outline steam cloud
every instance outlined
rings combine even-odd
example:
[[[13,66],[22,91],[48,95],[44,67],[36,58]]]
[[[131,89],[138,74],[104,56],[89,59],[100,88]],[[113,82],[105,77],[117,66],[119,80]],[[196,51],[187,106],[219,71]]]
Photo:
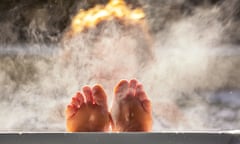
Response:
[[[240,71],[238,67],[240,60],[238,57],[238,46],[231,43],[227,43],[224,38],[226,30],[229,30],[229,25],[224,25],[218,20],[222,7],[219,6],[203,7],[196,8],[191,16],[183,16],[167,23],[164,28],[154,34],[148,33],[137,26],[124,26],[115,21],[103,23],[97,29],[93,29],[70,38],[65,38],[56,46],[42,46],[30,44],[30,46],[17,45],[1,48],[0,67],[0,99],[0,124],[1,122],[0,130],[7,131],[11,130],[18,131],[65,131],[64,114],[64,109],[70,100],[71,96],[83,86],[99,83],[107,90],[109,105],[113,96],[112,87],[121,79],[127,79],[136,78],[143,83],[145,89],[153,103],[154,127],[155,131],[167,130],[171,129],[176,130],[186,130],[227,129],[240,128],[239,121],[240,117],[239,104],[235,101],[239,101],[239,96],[233,96],[234,91],[228,95],[228,92],[239,88],[240,81],[239,77]],[[223,89],[226,94],[221,100],[216,95]],[[230,106],[235,104],[229,100],[226,101],[226,97],[231,97],[236,103],[234,108]],[[148,22],[161,18],[148,16]],[[156,25],[150,24],[151,28]],[[162,9],[168,11],[170,9]],[[4,31],[3,27],[0,31]]]

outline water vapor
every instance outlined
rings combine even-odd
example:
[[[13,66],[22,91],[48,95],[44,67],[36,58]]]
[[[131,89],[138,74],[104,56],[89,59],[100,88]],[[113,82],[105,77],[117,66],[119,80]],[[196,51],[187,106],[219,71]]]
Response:
[[[60,42],[54,45],[38,45],[38,44],[2,46],[0,50],[1,54],[0,59],[0,115],[1,131],[65,131],[64,114],[65,106],[70,102],[71,96],[85,85],[101,84],[106,89],[109,105],[113,96],[113,88],[120,79],[126,79],[137,78],[143,85],[152,102],[154,119],[154,131],[169,130],[191,130],[228,129],[239,128],[240,112],[238,103],[231,107],[232,103],[223,99],[231,96],[232,101],[239,101],[239,97],[236,91],[240,86],[239,51],[237,43],[226,42],[225,36],[230,36],[225,33],[229,30],[229,25],[224,25],[220,18],[222,9],[220,5],[195,7],[191,10],[191,14],[177,14],[179,5],[183,4],[185,0],[176,2],[168,2],[162,11],[166,12],[159,16],[148,14],[148,5],[142,2],[144,8],[147,14],[146,25],[134,24],[125,25],[118,20],[101,23],[95,28],[89,29],[71,37],[67,35],[67,29]],[[15,39],[14,34],[8,33],[7,37]],[[7,25],[3,25],[0,29],[2,32]],[[0,37],[0,41],[6,41],[5,37]]]

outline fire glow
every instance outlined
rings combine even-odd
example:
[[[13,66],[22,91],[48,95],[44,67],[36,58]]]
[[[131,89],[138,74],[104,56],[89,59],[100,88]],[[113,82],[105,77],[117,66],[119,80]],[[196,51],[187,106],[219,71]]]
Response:
[[[94,28],[98,24],[103,21],[113,20],[114,19],[118,19],[125,20],[129,22],[138,22],[145,17],[145,15],[142,9],[138,8],[134,9],[129,8],[125,2],[124,0],[110,0],[108,4],[104,6],[105,5],[97,5],[94,7],[88,10],[84,11],[85,10],[80,10],[74,18],[73,18],[71,26],[72,33],[75,34],[83,31],[84,29],[89,28]]]

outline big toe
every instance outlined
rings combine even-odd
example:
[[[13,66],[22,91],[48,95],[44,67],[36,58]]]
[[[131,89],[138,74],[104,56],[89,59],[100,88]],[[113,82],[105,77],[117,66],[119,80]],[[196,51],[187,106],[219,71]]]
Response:
[[[129,90],[129,82],[126,80],[121,80],[116,86],[114,90],[115,96],[116,99],[119,100],[123,98],[128,94]]]
[[[102,86],[100,85],[95,85],[92,89],[93,99],[94,97],[94,102],[98,105],[102,106],[103,107],[107,110],[108,109],[107,106],[107,97],[105,92]]]

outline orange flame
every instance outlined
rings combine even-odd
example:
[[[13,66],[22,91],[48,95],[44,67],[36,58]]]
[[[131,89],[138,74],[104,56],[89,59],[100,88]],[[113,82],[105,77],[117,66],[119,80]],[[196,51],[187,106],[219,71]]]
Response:
[[[77,33],[82,31],[86,28],[90,28],[94,27],[102,21],[111,20],[115,18],[121,19],[129,21],[137,22],[145,17],[145,15],[142,9],[138,8],[134,9],[133,10],[128,7],[124,1],[125,0],[110,0],[108,4],[104,6],[102,5],[98,5],[86,11],[80,10],[77,15],[73,18],[71,26],[71,29],[73,33]]]

